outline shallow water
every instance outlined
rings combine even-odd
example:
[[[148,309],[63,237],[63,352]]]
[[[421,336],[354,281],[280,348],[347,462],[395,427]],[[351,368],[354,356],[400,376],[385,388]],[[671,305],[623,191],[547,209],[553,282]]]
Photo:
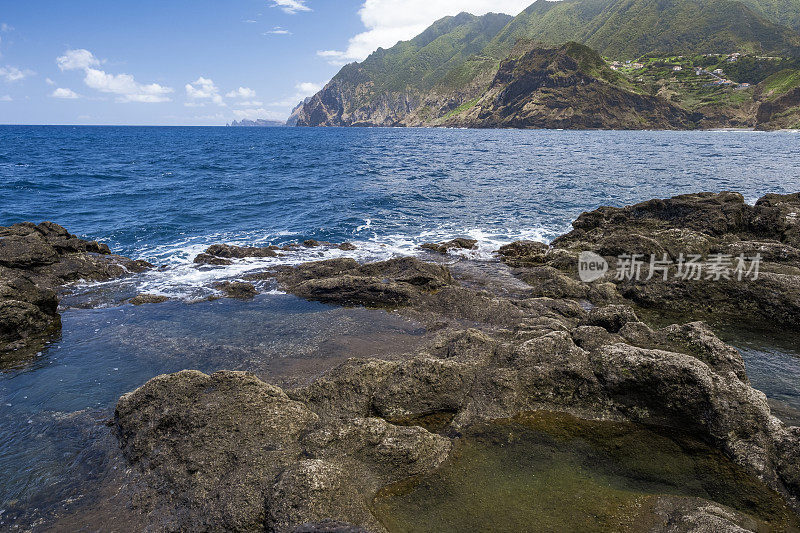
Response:
[[[391,532],[438,531],[518,531],[528,529],[538,531],[645,531],[662,520],[653,512],[659,496],[694,497],[718,502],[747,514],[766,528],[797,530],[800,524],[778,495],[745,474],[722,455],[696,439],[631,424],[580,421],[567,415],[534,413],[471,432],[458,441],[455,453],[445,465],[430,475],[384,489],[374,502],[374,510],[384,526]]]
[[[711,324],[721,339],[739,350],[744,360],[748,377],[753,387],[759,389],[767,395],[774,415],[778,416],[788,424],[800,426],[800,332],[791,331],[777,332],[753,327],[735,326],[723,323]]]
[[[138,307],[130,306],[94,310],[74,309],[63,312],[63,334],[33,360],[21,361],[0,373],[0,487],[0,526],[35,500],[44,510],[92,489],[92,484],[107,474],[111,431],[104,423],[111,416],[119,396],[138,387],[152,377],[189,368],[209,372],[220,370],[248,370],[268,381],[287,386],[301,384],[349,357],[391,357],[415,348],[425,330],[419,325],[381,310],[345,309],[305,301],[289,295],[262,295],[250,302],[223,300],[190,304],[176,302]]]

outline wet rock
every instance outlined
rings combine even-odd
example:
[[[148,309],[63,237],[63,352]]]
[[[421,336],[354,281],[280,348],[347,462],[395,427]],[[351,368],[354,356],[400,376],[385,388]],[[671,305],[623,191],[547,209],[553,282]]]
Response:
[[[550,248],[547,244],[535,241],[518,241],[502,246],[496,253],[502,257],[504,261],[518,263],[540,263]]]
[[[655,329],[640,321],[630,303],[668,309],[744,310],[750,317],[781,317],[775,323],[796,323],[800,307],[794,249],[795,197],[768,197],[754,207],[745,205],[740,195],[703,193],[620,208],[604,208],[580,216],[574,230],[549,247],[541,243],[519,242],[497,251],[510,272],[528,284],[512,295],[456,278],[444,267],[409,257],[365,265],[344,258],[270,270],[286,291],[305,298],[345,305],[390,307],[431,325],[430,342],[418,351],[394,360],[350,359],[307,385],[284,392],[244,374],[220,373],[210,376],[192,372],[160,377],[120,400],[115,421],[125,455],[146,480],[145,503],[168,529],[262,529],[288,531],[326,527],[383,530],[370,511],[371,497],[388,485],[430,472],[447,458],[451,444],[449,438],[486,421],[511,418],[533,411],[565,412],[589,419],[622,420],[679,430],[712,444],[795,506],[800,495],[800,429],[786,427],[772,415],[765,396],[750,386],[740,353],[717,338],[705,323],[676,324]],[[674,258],[687,248],[702,253],[764,251],[774,268],[753,283],[631,283],[612,280],[583,284],[577,278],[577,256],[582,250],[629,251],[641,245]],[[662,497],[655,512],[666,519],[664,531],[725,530],[756,527],[748,518],[714,502]]]
[[[196,256],[193,261],[196,264],[203,265],[226,266],[234,264],[232,260],[214,256],[206,253],[201,253]]]
[[[126,458],[141,470],[154,485],[165,488],[143,503],[162,516],[166,529],[174,531],[219,529],[245,531],[263,530],[267,517],[264,503],[274,479],[301,455],[300,434],[317,421],[317,416],[300,403],[292,401],[280,390],[244,373],[220,372],[209,376],[195,371],[184,371],[177,374],[155,378],[136,391],[122,397],[116,407],[115,420],[121,447]]]
[[[435,291],[453,282],[450,273],[443,267],[423,262],[414,258],[406,257],[362,266],[351,259],[337,259],[301,265],[295,268],[280,268],[276,273],[278,280],[289,292],[308,299],[345,305],[359,305],[379,307],[395,307],[409,304],[414,298],[424,293]]]
[[[230,259],[233,258],[237,259],[246,258],[265,258],[278,257],[274,247],[243,247],[225,244],[216,244],[206,248],[205,255],[212,256],[218,258]],[[194,262],[198,262],[196,258]]]
[[[792,494],[797,498],[800,493],[800,427],[790,427],[784,434],[779,436],[777,444],[778,457],[777,460],[777,471],[780,477]]]
[[[588,325],[602,327],[610,333],[618,333],[624,325],[630,322],[640,322],[634,311],[631,307],[623,305],[609,305],[602,307],[596,307],[590,310],[587,321]]]
[[[697,315],[713,313],[738,316],[740,320],[768,320],[780,325],[793,326],[800,324],[800,241],[798,195],[767,195],[753,206],[747,205],[737,192],[683,194],[674,198],[652,200],[624,208],[604,207],[583,214],[574,222],[572,231],[554,240],[550,249],[527,242],[512,243],[498,252],[503,262],[521,268],[517,275],[545,295],[586,299],[598,305],[613,302],[615,292],[606,288],[601,294],[590,289],[599,283],[581,284],[577,278],[577,257],[581,251],[591,251],[603,255],[613,268],[621,268],[620,256],[637,255],[642,262],[640,279],[617,275],[614,270],[606,275],[605,282],[614,282],[618,295],[641,306]],[[704,266],[699,279],[678,277],[677,262],[695,255]],[[740,255],[749,261],[758,254],[761,260],[758,274],[741,277],[733,270]],[[720,253],[728,265],[727,274],[709,279],[713,275],[705,264]],[[650,259],[660,260],[666,257],[671,263],[665,280],[662,270],[650,274]],[[545,268],[552,268],[562,272],[567,279],[560,278]]]
[[[170,299],[166,296],[162,295],[144,294],[140,294],[133,298],[127,302],[133,305],[137,306],[149,304],[153,304],[164,303]]]
[[[12,268],[23,268],[42,265],[48,265],[57,261],[58,255],[54,247],[47,243],[42,235],[36,232],[33,232],[27,235],[10,235],[0,239],[0,265]]]
[[[59,225],[48,222],[38,224],[22,223],[0,228],[0,336],[0,360],[3,352],[27,349],[33,352],[40,347],[46,337],[60,328],[60,318],[57,311],[58,301],[56,293],[64,284],[80,280],[101,281],[138,273],[153,266],[144,261],[135,261],[112,254],[106,245],[80,239]]]
[[[226,297],[231,298],[245,300],[254,298],[257,294],[257,290],[253,284],[245,282],[237,282],[225,281],[213,284],[214,288],[222,292]]]
[[[353,251],[357,249],[357,248],[354,244],[347,242],[345,242],[338,245],[338,248],[343,251]]]
[[[474,250],[477,246],[477,240],[464,238],[457,238],[450,241],[436,244],[437,243],[426,243],[420,246],[421,248],[442,254],[446,254],[453,250]]]
[[[591,353],[592,366],[605,394],[609,397],[615,410],[622,412],[630,420],[664,426],[678,427],[705,436],[726,452],[738,463],[746,467],[773,486],[780,486],[773,464],[775,453],[772,437],[780,432],[780,423],[771,416],[765,396],[740,380],[732,373],[718,373],[698,358],[680,353],[634,347],[626,344],[613,344]]]
[[[369,531],[363,528],[331,520],[324,520],[317,523],[307,523],[296,527],[292,533],[369,533]]]
[[[313,239],[308,239],[303,242],[303,246],[310,248],[318,247],[322,244],[318,241]]]
[[[209,376],[192,370],[176,374],[157,377],[136,391],[120,398],[115,413],[116,430],[126,459],[137,468],[151,489],[140,496],[140,502],[166,530],[220,530],[289,532],[332,524],[352,524],[353,529],[383,530],[369,510],[372,497],[382,486],[435,469],[449,455],[450,441],[418,427],[398,427],[376,418],[322,419],[304,404],[291,399],[281,390],[245,373],[219,372]]]

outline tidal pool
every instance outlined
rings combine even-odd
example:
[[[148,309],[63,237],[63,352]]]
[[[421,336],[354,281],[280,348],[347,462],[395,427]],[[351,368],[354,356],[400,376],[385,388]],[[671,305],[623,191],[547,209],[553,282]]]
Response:
[[[51,515],[71,512],[75,507],[98,499],[98,488],[115,470],[124,469],[111,428],[106,424],[119,397],[158,375],[192,368],[210,373],[219,370],[247,370],[270,382],[285,386],[300,385],[348,358],[376,356],[390,358],[414,349],[426,331],[418,324],[385,311],[339,308],[280,294],[265,294],[246,302],[228,299],[189,304],[178,301],[135,307],[130,305],[96,309],[67,309],[62,312],[63,331],[37,355],[0,366],[0,531],[17,525],[26,530],[34,520],[45,524]]]
[[[379,493],[374,502],[374,513],[390,532],[443,531],[644,531],[664,520],[655,509],[665,498],[700,498],[720,503],[747,515],[747,526],[760,530],[800,531],[800,522],[779,495],[748,475],[719,452],[690,436],[632,424],[582,421],[567,415],[548,413],[533,413],[488,425],[460,437],[451,459],[431,475],[388,487]]]

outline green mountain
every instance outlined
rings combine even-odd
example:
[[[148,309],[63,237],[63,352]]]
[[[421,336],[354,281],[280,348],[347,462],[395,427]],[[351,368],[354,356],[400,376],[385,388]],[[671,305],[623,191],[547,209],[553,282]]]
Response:
[[[489,14],[479,17],[464,13],[444,18],[436,22],[422,33],[409,41],[402,41],[389,49],[379,49],[362,62],[347,65],[336,75],[335,80],[357,83],[372,83],[375,91],[403,91],[410,87],[422,90],[429,90],[455,69],[459,69],[471,57],[481,52],[496,34],[512,20],[512,16],[501,14]]]
[[[755,11],[771,21],[786,25],[792,28],[796,31],[800,31],[800,3],[796,0],[740,0]]]
[[[568,40],[586,44],[608,57],[619,59],[633,59],[648,53],[686,54],[746,51],[775,55],[796,54],[800,48],[800,38],[793,30],[767,19],[740,1],[731,0],[564,0],[556,2],[538,0],[518,16],[493,39],[485,51],[497,58],[505,57],[520,38],[531,39],[550,44],[560,44]],[[795,5],[795,9],[800,15],[800,6]],[[745,0],[755,2],[776,0]]]
[[[646,55],[677,59],[699,57],[682,66],[691,68],[723,67],[734,82],[755,84],[782,68],[795,68],[793,59],[764,63],[762,56],[800,57],[800,34],[767,18],[790,20],[800,9],[800,0],[563,0],[556,2],[538,0],[516,17],[494,14],[478,17],[465,13],[441,19],[418,36],[387,49],[379,49],[362,62],[347,65],[297,113],[298,126],[409,126],[478,124],[472,108],[489,109],[485,96],[505,81],[497,79],[502,65],[537,49],[537,59],[543,54],[571,54],[558,47],[568,41],[583,44],[614,60],[631,60]],[[639,96],[659,97],[673,107],[660,109],[659,113],[680,108],[690,113],[710,110],[720,99],[706,93],[719,90],[705,88],[724,78],[714,75],[692,81],[689,95],[678,82],[661,81],[629,75],[607,76],[608,66],[595,52],[591,61],[582,61],[573,73]],[[754,95],[752,91],[724,99],[728,108],[700,126],[747,124],[753,113],[741,103]],[[665,121],[655,115],[637,123],[622,119],[615,127],[652,127],[656,124],[691,126],[692,120]],[[715,55],[734,52],[746,53],[741,62],[731,66]],[[507,110],[479,123],[482,127],[503,116],[503,124],[518,123],[504,115]],[[597,90],[593,102],[603,106],[602,96],[621,95],[613,91]],[[613,117],[622,117],[626,114],[613,112],[601,127],[614,127]],[[606,105],[633,102],[628,97],[609,100]],[[729,110],[736,107],[737,120],[725,122]],[[552,105],[567,106],[561,96],[548,100]],[[672,76],[672,66],[666,64],[659,76]],[[585,49],[572,46],[572,53],[589,57]],[[591,66],[598,57],[603,64],[602,72]],[[595,127],[577,120],[572,127]],[[539,124],[530,115],[527,124]],[[530,61],[527,65],[539,64],[546,70],[542,62]],[[520,112],[525,108],[524,102],[517,102]]]

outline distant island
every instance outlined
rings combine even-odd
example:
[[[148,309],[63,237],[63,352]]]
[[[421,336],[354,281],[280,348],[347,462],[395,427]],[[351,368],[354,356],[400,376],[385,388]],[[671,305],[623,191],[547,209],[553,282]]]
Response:
[[[347,65],[318,93],[292,112],[291,126],[336,126],[612,129],[688,129],[749,128],[767,130],[800,128],[800,2],[771,2],[764,0],[565,0],[558,2],[539,0],[515,17],[491,13],[480,17],[464,13],[439,20],[415,38],[375,52],[362,62]]]
[[[243,119],[240,121],[233,121],[226,126],[233,127],[282,127],[286,126],[286,122],[271,120],[261,119],[251,120],[247,119]]]

